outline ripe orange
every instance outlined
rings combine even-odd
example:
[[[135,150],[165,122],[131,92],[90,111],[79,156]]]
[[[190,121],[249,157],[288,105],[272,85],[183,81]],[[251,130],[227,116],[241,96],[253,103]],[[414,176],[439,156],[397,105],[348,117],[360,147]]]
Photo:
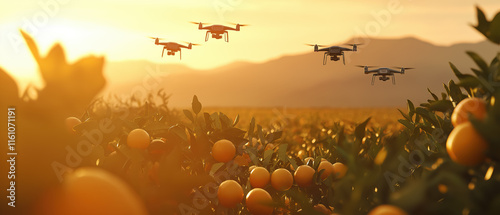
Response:
[[[233,180],[226,180],[220,184],[217,193],[218,199],[220,204],[225,207],[230,208],[234,208],[239,203],[243,200],[244,196],[243,190],[239,183]]]
[[[273,188],[279,191],[285,191],[289,189],[290,189],[293,184],[293,177],[291,173],[287,170],[283,168],[281,168],[274,171],[271,176],[271,184]]]
[[[297,185],[301,187],[307,187],[311,185],[312,184],[313,176],[315,172],[315,170],[311,167],[307,165],[302,165],[298,167],[294,174],[294,178]]]
[[[127,141],[127,145],[132,148],[144,149],[148,148],[148,147],[150,143],[150,137],[148,133],[145,130],[138,128],[133,130],[128,134]]]
[[[328,176],[334,172],[334,168],[332,164],[328,161],[325,160],[321,162],[318,167],[318,172],[322,170],[322,169],[326,170],[320,176],[322,180],[325,180]]]
[[[212,155],[216,161],[225,163],[228,162],[234,158],[236,151],[236,149],[234,145],[231,141],[225,139],[221,139],[214,144],[212,150]]]
[[[262,167],[255,167],[251,172],[249,177],[250,183],[253,188],[263,188],[269,183],[270,179],[270,174],[268,170]]]
[[[369,215],[408,215],[408,213],[407,213],[398,207],[391,205],[380,205],[375,208],[371,210],[368,214]]]
[[[148,147],[148,151],[151,155],[155,156],[159,156],[163,154],[168,153],[172,150],[173,146],[169,144],[167,146],[167,144],[164,139],[165,138],[160,138],[152,140]]]
[[[65,124],[68,132],[72,134],[76,133],[76,131],[74,129],[75,126],[81,123],[81,120],[79,118],[73,117],[69,117],[65,119]]]
[[[272,199],[271,195],[265,190],[260,188],[254,188],[246,195],[246,199],[245,203],[247,208],[249,212],[253,214],[264,215],[269,215],[273,213],[273,207],[271,206],[273,202]]]
[[[53,213],[59,215],[65,214],[82,215],[86,215],[90,214],[97,215],[120,214],[139,215],[146,215],[147,211],[138,195],[121,179],[110,173],[100,168],[84,167],[76,170],[67,176],[63,182],[62,191],[62,202],[57,203],[57,212]]]
[[[474,166],[479,164],[483,162],[486,158],[486,151],[488,148],[488,144],[480,134],[478,133],[470,122],[466,122],[459,125],[453,129],[448,138],[446,145],[447,151],[451,159],[456,162],[462,165],[467,166]]]
[[[469,121],[468,117],[470,113],[471,114],[478,119],[483,119],[486,115],[486,102],[483,100],[479,98],[469,98],[462,100],[455,108],[452,114],[451,119],[453,126],[457,126],[465,122]]]
[[[344,177],[347,171],[347,166],[342,163],[338,162],[337,162],[333,164],[333,173],[335,177],[333,178],[338,179],[339,179]]]

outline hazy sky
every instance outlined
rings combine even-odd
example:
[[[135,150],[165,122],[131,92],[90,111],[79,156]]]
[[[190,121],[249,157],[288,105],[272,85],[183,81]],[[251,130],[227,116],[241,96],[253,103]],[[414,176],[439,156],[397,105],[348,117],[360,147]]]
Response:
[[[261,62],[282,56],[312,51],[312,47],[305,46],[304,43],[339,44],[353,37],[362,37],[366,35],[373,37],[394,38],[413,36],[440,45],[447,45],[459,42],[473,42],[483,39],[469,24],[475,24],[475,5],[481,6],[486,12],[488,19],[500,10],[500,1],[494,0],[459,1],[455,0],[384,0],[380,1],[366,0],[143,0],[139,1],[125,0],[23,0],[5,2],[0,9],[0,66],[12,73],[18,78],[35,79],[36,69],[34,62],[19,34],[17,29],[22,28],[35,37],[44,55],[55,42],[62,42],[71,61],[88,54],[104,55],[108,61],[143,59],[160,63],[181,63],[193,68],[209,69],[235,61]],[[212,39],[204,43],[205,31],[200,31],[190,21],[224,24],[232,22],[252,25],[237,32],[229,32],[230,42]],[[172,42],[185,41],[203,44],[183,51],[183,58],[168,56],[161,58],[162,47],[157,46],[146,36],[161,36]]]

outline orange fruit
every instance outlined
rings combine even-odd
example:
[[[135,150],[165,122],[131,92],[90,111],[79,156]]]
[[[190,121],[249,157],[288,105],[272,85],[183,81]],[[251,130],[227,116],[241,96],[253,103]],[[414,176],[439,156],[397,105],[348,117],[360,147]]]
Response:
[[[164,139],[165,138],[160,138],[152,140],[148,147],[148,151],[151,155],[155,156],[159,156],[163,154],[168,153],[172,150],[173,146],[170,144],[167,145]]]
[[[453,129],[448,138],[446,144],[446,148],[449,155],[452,160],[462,165],[467,166],[474,166],[479,164],[483,162],[486,158],[486,151],[488,148],[488,144],[480,134],[476,130],[473,126],[471,122],[466,122],[459,125]]]
[[[234,208],[239,203],[243,200],[244,196],[243,190],[240,184],[237,182],[233,180],[226,180],[220,184],[217,193],[218,199],[220,204],[225,207],[230,208]]]
[[[69,117],[65,119],[65,124],[68,132],[73,134],[77,132],[74,129],[75,126],[81,124],[81,120],[79,118],[73,117]]]
[[[265,190],[260,188],[254,188],[246,195],[246,199],[245,203],[247,208],[249,212],[253,214],[264,215],[269,215],[273,213],[273,207],[271,206],[273,202],[272,199],[271,195]]]
[[[311,167],[307,165],[302,165],[298,167],[294,174],[294,178],[297,185],[301,187],[307,187],[311,185],[312,184],[313,176],[315,172],[315,170]]]
[[[391,205],[380,205],[375,208],[371,210],[368,214],[369,215],[408,215],[408,213],[407,213],[398,207]]]
[[[255,167],[251,172],[249,177],[250,183],[253,188],[263,188],[269,183],[270,179],[270,174],[267,169],[266,169],[262,167]]]
[[[322,204],[318,204],[314,206],[313,209],[318,212],[326,215],[330,215],[331,214],[331,210],[326,207],[326,206]]]
[[[66,177],[62,185],[61,202],[55,203],[58,211],[52,214],[60,215],[64,214],[83,215],[87,215],[91,214],[96,215],[121,214],[138,215],[146,215],[147,213],[145,206],[137,194],[121,179],[110,173],[100,168],[90,167],[86,167],[77,169]]]
[[[342,163],[338,162],[337,162],[333,164],[333,173],[335,177],[333,178],[339,179],[344,177],[347,171],[347,166]]]
[[[483,100],[479,98],[467,98],[463,100],[462,100],[455,108],[452,114],[451,119],[453,126],[457,126],[470,120],[468,118],[470,113],[471,114],[478,119],[484,119],[486,115],[486,102]]]
[[[279,191],[285,191],[289,189],[290,189],[293,184],[293,176],[287,169],[281,168],[274,171],[271,176],[271,184],[273,188]]]
[[[320,176],[322,180],[325,180],[329,175],[333,173],[334,169],[332,164],[328,161],[324,160],[323,162],[322,160],[318,167],[318,171],[319,173],[322,169],[326,170]]]
[[[145,130],[138,128],[129,132],[127,139],[127,145],[132,148],[144,149],[148,148],[148,147],[150,143],[150,137],[148,133]]]
[[[214,144],[212,150],[212,155],[215,160],[219,162],[223,162],[225,163],[231,161],[234,157],[236,153],[236,149],[234,145],[231,141],[225,139],[221,139]]]

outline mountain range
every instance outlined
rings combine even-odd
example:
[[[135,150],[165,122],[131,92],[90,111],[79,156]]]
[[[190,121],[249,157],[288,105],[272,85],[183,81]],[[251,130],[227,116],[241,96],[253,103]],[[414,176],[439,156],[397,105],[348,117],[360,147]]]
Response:
[[[189,107],[193,95],[197,95],[204,106],[237,107],[380,107],[405,106],[407,98],[417,104],[425,101],[430,97],[427,88],[436,93],[444,92],[443,83],[448,83],[450,79],[456,80],[448,62],[455,64],[462,72],[469,73],[474,64],[464,51],[474,51],[489,62],[496,53],[500,51],[499,47],[487,41],[475,43],[462,43],[449,46],[439,46],[411,37],[398,39],[365,39],[364,44],[358,48],[358,52],[346,54],[346,65],[343,65],[341,60],[336,62],[328,61],[327,65],[322,65],[323,53],[310,52],[294,55],[284,56],[261,63],[237,62],[209,70],[197,70],[178,64],[157,64],[142,60],[132,61],[110,62],[106,65],[105,72],[108,82],[104,94],[141,94],[147,91],[163,88],[166,93],[171,94],[169,105],[176,107]],[[373,65],[385,67],[397,66],[417,68],[402,75],[396,74],[396,85],[389,80],[385,82],[377,80],[371,86],[371,75],[365,75],[362,68],[355,67],[355,65]],[[353,39],[345,42],[352,43]]]

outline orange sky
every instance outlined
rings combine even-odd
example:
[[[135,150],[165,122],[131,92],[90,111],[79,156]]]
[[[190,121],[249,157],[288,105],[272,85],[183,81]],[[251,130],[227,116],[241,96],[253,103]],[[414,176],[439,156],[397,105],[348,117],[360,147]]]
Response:
[[[469,24],[475,23],[475,5],[481,6],[486,12],[489,19],[500,10],[500,1],[496,0],[458,1],[450,0],[435,1],[431,0],[386,0],[382,1],[364,0],[317,0],[313,1],[297,0],[147,0],[140,1],[124,0],[110,0],[106,1],[90,0],[81,1],[71,0],[39,0],[35,1],[11,1],[0,9],[0,36],[0,65],[19,79],[36,80],[36,67],[17,29],[22,28],[33,35],[44,54],[57,41],[62,42],[71,61],[89,53],[106,56],[106,60],[115,61],[137,59],[143,59],[159,63],[181,63],[193,68],[204,69],[212,68],[236,61],[260,62],[281,56],[313,51],[303,43],[338,44],[350,38],[366,35],[373,37],[394,38],[408,36],[413,36],[437,44],[447,45],[459,42],[473,42],[483,39]],[[198,21],[220,24],[235,22],[252,25],[242,28],[241,32],[230,32],[230,43],[226,43],[222,40],[211,40],[204,42],[205,32],[198,30],[196,25],[190,24],[189,21]],[[204,44],[184,51],[182,61],[177,57],[166,56],[161,58],[161,48],[146,36],[161,36],[172,42],[185,41]]]

